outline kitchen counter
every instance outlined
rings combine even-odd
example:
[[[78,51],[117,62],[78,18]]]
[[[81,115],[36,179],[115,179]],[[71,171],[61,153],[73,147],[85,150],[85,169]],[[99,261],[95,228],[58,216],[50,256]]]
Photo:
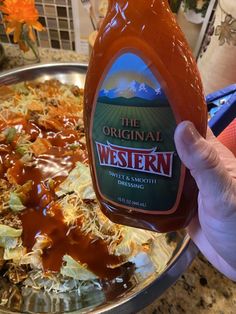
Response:
[[[223,276],[208,263],[200,253],[190,267],[173,286],[166,291],[159,299],[138,314],[157,314],[161,313],[165,314],[169,313],[174,314],[178,313],[195,314],[232,314],[236,313],[236,284]]]
[[[62,50],[47,48],[39,48],[40,58],[40,62],[44,63],[53,62],[69,62],[69,61],[73,62],[88,63],[88,59],[86,56],[77,54],[76,52],[68,50]],[[8,44],[4,44],[5,55],[5,59],[0,67],[1,71],[10,69],[26,65],[32,64],[34,64],[29,62],[25,63],[22,53],[18,47],[18,46]]]
[[[221,314],[232,314],[236,313],[236,283],[234,283],[223,276],[209,264],[201,254],[199,254],[187,271],[182,275],[180,279],[157,300],[152,304],[138,314],[181,313],[186,313],[197,314],[201,313],[208,314],[214,313]],[[71,51],[67,51],[44,48],[40,50],[41,62],[56,62],[71,61],[85,63],[88,61],[86,57]],[[7,57],[0,69],[4,70],[24,65],[24,61],[18,47],[10,45],[4,45],[5,51]]]

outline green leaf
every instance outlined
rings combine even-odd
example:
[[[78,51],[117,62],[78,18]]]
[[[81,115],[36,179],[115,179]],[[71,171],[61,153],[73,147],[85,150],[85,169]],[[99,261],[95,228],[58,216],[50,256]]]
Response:
[[[14,212],[18,212],[24,210],[25,208],[25,206],[23,205],[21,200],[17,193],[13,192],[11,192],[10,195],[9,206]]]
[[[17,132],[15,128],[13,127],[11,127],[6,129],[5,128],[4,133],[6,137],[6,141],[8,145],[9,144],[13,141],[15,136]]]
[[[22,156],[24,156],[28,151],[27,147],[23,145],[18,145],[20,146],[17,146],[15,151]]]
[[[79,148],[80,144],[79,146],[79,143],[72,143],[74,144],[69,144],[68,147],[72,150],[77,150],[75,149]]]
[[[98,278],[97,276],[87,269],[85,265],[83,265],[76,261],[70,256],[69,255],[65,255],[62,260],[66,263],[64,264],[66,265],[62,266],[60,273],[64,276],[72,277],[73,279],[80,280],[94,280]]]
[[[22,229],[17,229],[1,224],[0,225],[0,237],[20,237],[22,233]]]

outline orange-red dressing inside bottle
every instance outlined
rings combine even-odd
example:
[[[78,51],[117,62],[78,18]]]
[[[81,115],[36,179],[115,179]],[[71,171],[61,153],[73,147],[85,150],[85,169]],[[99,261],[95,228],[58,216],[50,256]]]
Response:
[[[131,0],[110,0],[108,13],[101,28],[93,50],[86,80],[84,114],[88,148],[95,191],[104,213],[114,222],[161,232],[175,230],[185,227],[193,216],[196,209],[197,187],[188,170],[182,165],[175,148],[173,136],[177,124],[184,120],[192,121],[200,133],[205,136],[207,121],[207,112],[200,77],[192,55],[169,7],[166,0],[141,1]]]

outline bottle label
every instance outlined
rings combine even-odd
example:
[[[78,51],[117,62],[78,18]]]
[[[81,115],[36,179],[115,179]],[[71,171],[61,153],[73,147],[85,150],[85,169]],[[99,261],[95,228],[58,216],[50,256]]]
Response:
[[[132,53],[124,53],[116,59],[108,71],[98,91],[93,113],[91,128],[93,161],[95,165],[95,175],[100,196],[115,206],[120,205],[125,208],[148,213],[168,214],[174,212],[178,204],[180,179],[181,175],[181,162],[176,152],[173,138],[176,125],[175,118],[167,98],[159,82],[147,65],[140,57]]]

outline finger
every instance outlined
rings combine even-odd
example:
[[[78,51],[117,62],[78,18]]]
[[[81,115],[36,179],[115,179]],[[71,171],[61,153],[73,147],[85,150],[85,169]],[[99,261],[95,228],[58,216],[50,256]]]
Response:
[[[233,153],[223,144],[217,139],[209,127],[207,129],[207,135],[206,137],[207,141],[211,143],[214,147],[218,153],[220,158],[221,159],[225,160],[229,160],[230,159],[235,160],[235,157]],[[234,165],[236,168],[236,163]]]
[[[236,196],[236,188],[232,178],[227,171],[214,146],[203,138],[199,134],[194,126],[191,122],[186,121],[179,124],[175,133],[175,144],[180,158],[187,168],[189,168],[198,186],[201,196],[207,198],[209,203],[211,203],[213,209],[216,203],[218,208],[220,204],[227,204],[232,203],[232,194]],[[235,210],[235,204],[232,205]]]
[[[214,147],[218,153],[220,158],[224,163],[227,169],[234,172],[233,174],[236,174],[236,166],[235,157],[233,153],[223,144],[216,138],[210,128],[208,127],[207,131],[207,135],[206,137],[207,141],[211,143]]]
[[[197,215],[192,221],[190,224],[188,228],[188,232],[190,236],[193,241],[197,246],[205,257],[207,258],[210,263],[222,273],[229,278],[234,281],[236,281],[236,272],[235,268],[228,264],[217,252],[208,240],[208,239],[204,234],[200,226],[200,224]]]

